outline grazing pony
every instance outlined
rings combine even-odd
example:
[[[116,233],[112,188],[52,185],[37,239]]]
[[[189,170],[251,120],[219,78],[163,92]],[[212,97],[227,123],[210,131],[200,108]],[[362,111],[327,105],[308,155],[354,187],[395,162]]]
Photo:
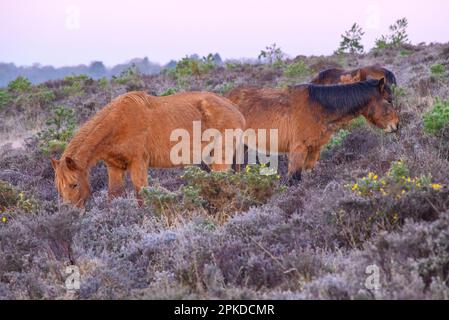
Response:
[[[350,70],[346,70],[337,68],[333,68],[322,71],[314,78],[311,81],[311,83],[316,84],[328,85],[333,84],[338,84],[353,83],[361,81],[365,81],[371,78],[379,80],[385,78],[386,82],[385,91],[385,96],[391,103],[393,95],[391,89],[392,85],[397,85],[397,81],[394,73],[387,69],[378,65],[373,65]]]
[[[379,80],[369,80],[352,84],[336,85],[321,85],[307,84],[290,87],[284,90],[265,88],[237,88],[228,93],[228,98],[238,106],[246,120],[246,129],[278,129],[278,153],[288,153],[289,160],[288,169],[290,180],[300,180],[302,169],[311,170],[319,159],[321,149],[329,140],[334,132],[359,115],[363,115],[372,123],[388,132],[396,131],[398,126],[398,116],[391,104],[384,99],[385,82],[383,78]],[[256,142],[259,150],[264,148],[269,140]]]
[[[81,127],[70,142],[59,160],[51,159],[55,174],[55,185],[63,200],[79,207],[84,207],[86,200],[90,197],[89,172],[91,167],[101,160],[106,163],[109,179],[109,197],[120,196],[124,190],[125,171],[129,172],[140,206],[143,202],[139,194],[142,187],[148,186],[148,167],[166,168],[177,166],[170,159],[171,148],[179,142],[170,140],[173,129],[184,129],[190,134],[190,155],[199,150],[194,149],[192,141],[193,121],[201,121],[201,133],[210,128],[216,129],[223,135],[225,129],[244,129],[245,120],[234,104],[227,99],[214,94],[201,92],[181,93],[164,97],[155,97],[142,92],[129,92],[116,98],[101,110],[91,119]],[[222,171],[228,169],[232,166],[216,160],[210,166],[213,171]],[[206,142],[200,142],[200,148],[205,149]]]

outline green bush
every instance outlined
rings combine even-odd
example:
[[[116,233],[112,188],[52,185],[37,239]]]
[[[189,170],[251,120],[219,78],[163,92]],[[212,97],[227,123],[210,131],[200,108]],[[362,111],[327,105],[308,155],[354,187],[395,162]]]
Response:
[[[430,69],[431,76],[438,78],[443,77],[446,73],[446,69],[444,65],[440,64],[435,64],[431,66]]]
[[[56,98],[55,93],[51,90],[45,87],[39,87],[37,91],[31,93],[30,98],[36,101],[41,105],[45,105],[50,103],[54,101]]]
[[[17,189],[7,182],[0,179],[0,223],[7,223],[17,210],[18,211],[31,212],[36,209],[37,205],[35,200],[26,196],[25,193]]]
[[[449,122],[449,100],[444,100],[436,99],[432,108],[432,109],[425,113],[423,116],[424,130],[428,133],[436,135],[440,134],[442,130]]]
[[[1,109],[11,103],[12,103],[13,100],[11,95],[8,91],[1,89],[0,90],[0,109]]]
[[[64,94],[72,96],[83,96],[85,93],[85,86],[88,84],[93,82],[92,78],[86,75],[80,75],[76,76],[68,76],[64,78],[64,81],[68,83],[68,84],[63,86],[62,90],[63,90]]]
[[[152,207],[158,215],[171,224],[180,216],[194,212],[203,212],[207,214],[212,214],[214,218],[219,224],[226,220],[230,213],[246,210],[251,206],[263,204],[268,201],[273,194],[281,189],[278,175],[267,175],[261,174],[261,169],[266,167],[262,166],[247,166],[245,170],[241,172],[207,172],[198,167],[190,167],[186,169],[181,178],[187,183],[177,191],[172,192],[159,186],[155,186],[144,188],[141,191],[145,204]]]
[[[342,130],[337,131],[332,137],[329,142],[325,145],[324,150],[330,150],[336,147],[337,147],[341,146],[343,142],[350,133],[350,131],[345,129],[340,129]]]
[[[73,135],[76,126],[74,110],[61,106],[55,107],[51,117],[47,119],[46,123],[47,127],[46,129],[38,133],[39,147],[42,152],[47,155],[56,152],[62,152]]]
[[[364,52],[364,47],[361,43],[362,38],[364,33],[361,27],[356,23],[354,23],[350,30],[346,31],[341,35],[342,39],[339,47],[337,51],[338,54],[345,53],[358,53],[360,54]]]
[[[288,65],[284,70],[283,75],[288,78],[303,78],[308,76],[312,73],[310,69],[305,62],[301,60],[301,61],[296,62]]]
[[[169,88],[167,89],[163,92],[160,94],[158,95],[161,96],[167,96],[172,95],[178,92],[176,88]]]
[[[433,182],[431,175],[424,175],[417,177],[411,176],[410,170],[404,161],[400,160],[392,163],[390,168],[386,175],[382,176],[374,172],[369,172],[367,176],[361,178],[352,183],[346,185],[351,194],[338,202],[334,212],[332,212],[331,219],[335,224],[338,230],[339,238],[350,247],[359,248],[371,237],[381,231],[392,231],[403,225],[406,219],[429,220],[435,218],[441,207],[446,205],[448,194],[446,187],[438,183]]]
[[[259,205],[267,202],[272,195],[278,190],[279,175],[267,175],[261,174],[261,170],[266,167],[262,165],[260,166],[247,166],[245,170],[241,172],[232,173],[228,172],[207,172],[197,167],[191,167],[186,169],[182,177],[187,183],[188,186],[197,188],[199,194],[207,203],[207,207],[209,211],[214,212],[220,211],[231,212],[248,209],[251,205]]]
[[[20,76],[14,80],[8,83],[8,90],[13,92],[20,93],[24,93],[28,92],[31,88],[32,84],[31,83],[27,78]]]

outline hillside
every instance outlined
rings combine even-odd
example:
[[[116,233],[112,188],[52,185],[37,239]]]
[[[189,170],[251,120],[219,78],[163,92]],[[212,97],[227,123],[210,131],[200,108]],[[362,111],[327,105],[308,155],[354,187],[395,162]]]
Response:
[[[144,75],[129,69],[111,81],[75,76],[34,85],[20,78],[0,92],[0,299],[54,298],[107,299],[133,298],[140,299],[192,298],[221,299],[259,298],[276,299],[449,299],[449,107],[443,101],[449,98],[449,44],[430,44],[375,51],[362,55],[349,54],[314,57],[299,56],[279,64],[250,64],[233,61],[218,65],[211,61],[196,62],[184,58],[175,68],[152,75]],[[190,202],[181,208],[172,203],[182,186],[189,185],[189,178],[180,178],[185,169],[150,170],[150,181],[162,206],[155,206],[150,195],[146,206],[138,207],[128,185],[129,196],[107,202],[107,171],[101,163],[91,173],[93,198],[85,212],[60,204],[53,182],[54,176],[48,154],[59,155],[75,129],[116,96],[130,90],[143,90],[156,96],[181,91],[204,90],[222,94],[239,85],[280,87],[309,81],[319,70],[337,66],[349,68],[379,63],[395,73],[399,83],[395,92],[395,105],[400,116],[400,130],[394,134],[386,134],[359,119],[335,137],[324,151],[317,167],[294,186],[278,186],[285,181],[286,159],[281,157],[281,178],[269,184],[262,195],[249,192],[245,203],[220,198],[226,191],[215,196],[202,195],[215,210],[194,201],[200,197],[195,193],[190,194]],[[67,291],[65,284],[67,264],[79,267],[82,287],[75,293]],[[208,188],[213,183],[224,186],[227,180],[212,181],[214,177],[193,171],[193,180]],[[380,276],[378,283],[370,277],[373,269]]]

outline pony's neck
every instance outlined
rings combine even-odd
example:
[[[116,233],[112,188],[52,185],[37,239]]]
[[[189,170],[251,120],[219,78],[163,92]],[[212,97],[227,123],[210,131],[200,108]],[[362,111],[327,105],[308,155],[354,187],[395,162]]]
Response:
[[[110,126],[108,126],[105,120],[105,114],[101,113],[82,126],[68,145],[61,158],[68,157],[75,159],[78,165],[83,169],[88,170],[100,160],[104,157],[100,146],[109,135],[110,137]]]

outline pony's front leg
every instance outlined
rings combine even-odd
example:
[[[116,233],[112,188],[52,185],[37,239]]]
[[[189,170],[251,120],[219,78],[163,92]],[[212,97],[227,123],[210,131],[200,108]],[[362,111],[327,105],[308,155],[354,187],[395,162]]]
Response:
[[[289,184],[293,184],[301,180],[301,173],[306,159],[307,153],[307,149],[306,147],[301,145],[294,148],[289,152],[288,159],[288,170]]]
[[[317,146],[309,146],[308,149],[307,158],[306,158],[304,166],[304,170],[309,171],[313,169],[320,158],[320,154],[321,148]]]
[[[140,193],[142,188],[148,186],[148,167],[147,162],[143,161],[139,161],[137,162],[133,162],[129,167],[129,171],[131,180],[134,186],[136,194],[136,198],[140,207],[143,205],[143,199]]]
[[[125,170],[115,167],[111,166],[107,166],[108,174],[108,193],[109,199],[110,199],[121,196],[123,194],[124,190],[124,180]]]

